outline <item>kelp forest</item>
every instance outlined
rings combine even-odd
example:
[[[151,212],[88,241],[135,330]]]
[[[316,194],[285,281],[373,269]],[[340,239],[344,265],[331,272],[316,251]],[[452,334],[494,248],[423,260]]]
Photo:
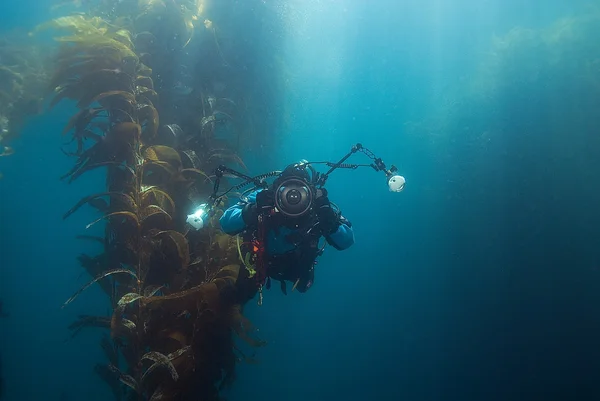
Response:
[[[186,216],[213,193],[215,167],[223,164],[247,172],[240,150],[249,143],[276,139],[267,137],[281,124],[274,110],[281,81],[275,48],[277,43],[258,38],[267,29],[275,39],[280,29],[259,1],[249,0],[242,5],[232,1],[172,0],[101,0],[58,4],[50,11],[57,16],[19,36],[3,38],[0,42],[0,150],[3,157],[24,150],[13,147],[10,141],[19,136],[28,118],[41,113],[55,113],[59,104],[73,104],[73,114],[65,120],[63,132],[47,133],[64,137],[63,154],[73,160],[72,168],[62,176],[63,185],[86,179],[91,171],[101,171],[105,179],[95,193],[82,194],[64,214],[64,220],[82,208],[93,208],[98,217],[82,228],[81,241],[97,243],[97,254],[73,254],[90,279],[85,286],[65,295],[64,314],[89,286],[99,286],[110,300],[112,312],[106,316],[80,315],[69,328],[73,337],[83,330],[102,330],[105,334],[99,345],[106,355],[106,360],[92,369],[109,386],[116,400],[219,400],[219,389],[234,382],[236,364],[248,360],[242,348],[264,346],[242,311],[247,298],[240,293],[241,264],[236,239],[221,232],[218,220],[229,199],[223,197],[203,230],[192,230],[186,223]]]

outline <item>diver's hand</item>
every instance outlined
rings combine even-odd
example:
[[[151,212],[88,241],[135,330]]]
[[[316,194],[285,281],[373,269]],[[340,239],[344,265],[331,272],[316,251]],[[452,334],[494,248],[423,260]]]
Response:
[[[274,207],[275,203],[274,191],[269,189],[265,189],[260,191],[256,194],[256,203],[247,203],[242,209],[242,218],[247,228],[255,228],[257,223],[259,214],[264,210],[269,208]]]
[[[315,207],[318,220],[319,226],[324,234],[330,234],[336,231],[340,224],[337,215],[331,206],[331,204],[325,192],[322,196],[317,197],[315,200]]]
[[[267,208],[274,207],[275,203],[275,195],[273,190],[269,189],[265,189],[258,192],[256,196],[256,204],[258,209],[261,210]]]
[[[256,196],[256,203],[249,203],[244,206],[242,210],[242,217],[247,227],[255,227],[257,223],[258,219],[258,215],[264,210],[275,206],[275,200],[274,191],[270,189],[265,189],[258,192]]]

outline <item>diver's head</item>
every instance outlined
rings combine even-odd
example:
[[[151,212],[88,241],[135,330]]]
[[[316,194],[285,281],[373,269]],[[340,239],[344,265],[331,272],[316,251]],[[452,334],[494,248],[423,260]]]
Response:
[[[307,184],[310,183],[311,178],[307,170],[307,164],[303,161],[299,161],[301,162],[288,165],[281,173],[276,181],[280,182],[287,179],[294,178],[300,179],[306,182]]]
[[[311,177],[307,170],[307,165],[304,160],[299,163],[291,164],[287,166],[273,183],[273,189],[275,193],[275,204],[278,210],[283,214],[289,217],[299,217],[304,215],[311,209],[313,198],[313,189],[311,183]]]

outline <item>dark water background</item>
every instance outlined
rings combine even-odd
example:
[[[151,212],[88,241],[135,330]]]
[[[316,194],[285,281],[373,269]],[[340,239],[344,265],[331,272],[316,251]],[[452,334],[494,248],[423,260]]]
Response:
[[[341,171],[332,176],[328,186],[332,198],[355,225],[356,245],[343,253],[329,248],[319,264],[315,286],[305,295],[267,292],[263,308],[251,304],[246,311],[270,345],[258,351],[259,365],[240,366],[238,382],[227,394],[229,400],[595,400],[600,399],[600,329],[599,178],[600,76],[599,20],[580,20],[598,11],[577,1],[414,1],[267,1],[289,23],[287,36],[278,38],[290,69],[284,113],[289,128],[278,134],[277,153],[261,154],[270,144],[259,144],[243,157],[255,173],[278,168],[297,159],[337,159],[360,141],[390,164],[396,164],[408,182],[403,194],[388,193],[383,176],[369,170]],[[57,180],[73,163],[59,151],[60,132],[71,111],[67,106],[33,120],[15,146],[19,153],[0,161],[5,177],[0,183],[0,294],[11,317],[0,321],[2,361],[8,400],[108,400],[111,394],[92,372],[93,364],[103,358],[95,332],[84,332],[68,343],[66,326],[79,314],[103,314],[108,307],[98,288],[93,288],[63,311],[60,306],[86,279],[74,258],[85,249],[74,238],[94,216],[82,212],[63,222],[60,216],[84,194],[96,192],[102,176],[69,185]],[[521,39],[512,52],[494,46],[492,36],[504,37],[515,26],[542,32],[566,16],[578,18],[564,26],[575,37],[550,47],[532,39]],[[32,0],[0,3],[0,28],[30,27],[48,18]],[[487,96],[473,94],[476,80],[493,87]],[[359,155],[352,162],[368,162]],[[591,77],[580,73],[592,69]]]

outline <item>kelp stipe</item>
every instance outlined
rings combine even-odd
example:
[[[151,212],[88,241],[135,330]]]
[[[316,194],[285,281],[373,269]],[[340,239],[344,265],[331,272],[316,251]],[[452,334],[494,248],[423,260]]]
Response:
[[[102,215],[89,223],[87,229],[105,222],[104,237],[84,236],[80,238],[97,241],[103,246],[103,252],[94,257],[82,255],[79,262],[94,278],[65,302],[64,307],[73,301],[92,284],[99,283],[111,299],[113,310],[111,318],[83,316],[70,327],[76,332],[85,327],[102,327],[110,330],[110,338],[104,337],[101,344],[110,363],[96,365],[95,372],[110,385],[116,399],[121,399],[120,386],[127,386],[126,400],[218,400],[217,382],[232,380],[237,356],[232,332],[236,332],[253,347],[264,344],[250,337],[251,327],[241,315],[235,289],[240,267],[231,238],[225,236],[218,227],[218,215],[214,216],[204,231],[187,235],[181,222],[179,207],[187,202],[189,188],[197,181],[204,182],[208,177],[200,170],[184,167],[179,151],[156,142],[159,117],[155,105],[160,95],[154,90],[150,69],[141,62],[134,48],[129,31],[109,24],[98,18],[87,18],[80,15],[57,19],[45,26],[69,30],[72,35],[56,39],[62,44],[58,54],[57,69],[50,84],[55,93],[51,106],[66,98],[75,100],[80,110],[66,125],[63,134],[71,134],[75,149],[71,154],[77,157],[76,165],[63,177],[71,182],[92,169],[106,168],[106,188],[97,194],[86,196],[65,213],[65,219],[86,204],[94,206]]]

